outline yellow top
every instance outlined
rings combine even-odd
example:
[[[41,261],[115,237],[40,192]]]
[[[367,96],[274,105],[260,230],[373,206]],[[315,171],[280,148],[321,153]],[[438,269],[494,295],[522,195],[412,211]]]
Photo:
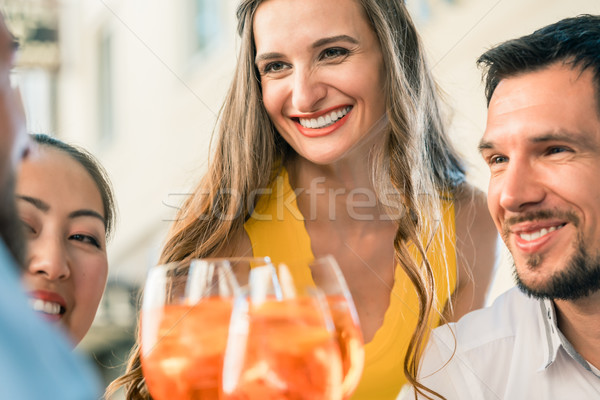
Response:
[[[391,295],[389,307],[385,314],[383,323],[370,342],[365,345],[365,367],[361,381],[352,399],[376,400],[381,399],[395,399],[401,388],[407,381],[403,372],[403,362],[410,338],[417,324],[418,308],[417,294],[405,272],[398,266],[395,273],[395,280]],[[245,224],[245,229],[251,242],[254,256],[269,256],[275,263],[286,262],[290,260],[301,261],[306,264],[314,259],[310,239],[304,225],[304,219],[297,206],[295,193],[289,184],[287,172],[283,170],[275,179],[270,189],[260,198],[252,216]],[[456,283],[456,269],[454,207],[451,202],[444,202],[444,226],[447,234],[438,233],[428,251],[427,256],[433,268],[437,284],[437,309],[442,311],[448,299],[448,294],[454,291]],[[292,271],[296,278],[311,282],[309,268]],[[435,315],[431,322],[434,327],[439,324],[439,316]],[[415,250],[410,249],[416,260],[420,258]],[[447,272],[446,262],[449,267]]]

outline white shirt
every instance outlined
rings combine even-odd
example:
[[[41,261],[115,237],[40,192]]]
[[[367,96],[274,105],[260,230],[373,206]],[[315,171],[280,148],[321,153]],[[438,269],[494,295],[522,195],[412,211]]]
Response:
[[[600,399],[600,375],[597,368],[586,362],[574,349],[558,329],[553,304],[549,299],[543,301],[529,298],[516,287],[501,295],[490,307],[469,313],[455,323],[442,326],[434,330],[423,360],[420,376],[423,384],[443,395],[449,400],[484,399]],[[456,353],[452,356],[455,346],[453,331],[456,337]]]

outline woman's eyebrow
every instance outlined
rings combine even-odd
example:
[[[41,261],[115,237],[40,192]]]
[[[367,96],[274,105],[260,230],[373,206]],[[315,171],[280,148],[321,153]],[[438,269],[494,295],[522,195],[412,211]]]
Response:
[[[354,44],[359,44],[358,40],[348,35],[335,35],[337,36],[328,37],[320,39],[314,42],[312,45],[313,48],[317,48],[332,43],[342,41],[348,42]]]
[[[265,61],[275,59],[279,59],[284,57],[282,53],[272,52],[267,52],[269,53],[265,53],[257,55],[255,59],[255,64],[257,64],[261,62],[261,61]]]
[[[17,194],[16,197],[17,199],[22,200],[31,204],[38,209],[43,212],[47,212],[50,208],[50,206],[46,203],[40,199],[28,196],[21,195]]]
[[[91,217],[96,218],[102,221],[104,225],[106,225],[106,221],[104,217],[99,213],[96,211],[89,209],[81,209],[72,212],[68,215],[71,219],[75,218],[84,217]]]
[[[106,224],[105,218],[101,214],[96,211],[89,209],[81,209],[69,213],[68,217],[72,219],[80,217],[91,217],[96,218],[102,221],[105,226]],[[36,208],[43,212],[46,212],[50,210],[50,206],[46,203],[40,199],[28,196],[20,195],[16,194],[17,199],[22,200],[31,204]]]

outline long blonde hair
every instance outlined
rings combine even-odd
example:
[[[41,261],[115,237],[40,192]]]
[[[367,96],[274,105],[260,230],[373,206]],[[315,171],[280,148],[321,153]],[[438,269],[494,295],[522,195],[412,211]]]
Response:
[[[429,391],[416,381],[420,358],[428,333],[430,319],[434,310],[434,281],[432,269],[424,254],[441,222],[440,193],[451,193],[465,178],[464,171],[444,132],[434,83],[427,69],[419,37],[402,0],[381,1],[375,0],[355,0],[360,3],[380,42],[387,74],[384,90],[387,108],[387,144],[372,155],[373,183],[380,197],[392,193],[402,198],[402,210],[396,210],[398,228],[394,243],[396,261],[410,278],[419,298],[419,322],[411,338],[404,362],[405,375],[419,392]],[[253,210],[252,195],[258,189],[268,187],[273,177],[273,171],[278,162],[284,163],[294,152],[277,132],[263,107],[260,80],[254,64],[256,52],[251,24],[257,8],[264,0],[242,0],[237,10],[238,26],[241,43],[236,71],[220,114],[214,153],[206,174],[195,190],[195,194],[184,203],[171,229],[161,257],[161,263],[224,254],[235,246],[234,240],[242,234],[244,224]],[[139,342],[132,352],[126,374],[111,384],[107,393],[111,393],[120,386],[125,386],[128,400],[150,399],[141,371]],[[413,242],[423,258],[421,266],[409,255],[408,244]]]

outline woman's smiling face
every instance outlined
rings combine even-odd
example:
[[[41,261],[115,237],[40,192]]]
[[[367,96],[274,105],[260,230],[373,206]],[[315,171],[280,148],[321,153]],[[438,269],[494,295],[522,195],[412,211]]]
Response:
[[[352,156],[360,156],[367,153],[373,140],[380,131],[378,122],[382,121],[385,115],[383,60],[378,39],[360,5],[354,0],[304,0],[300,2],[292,0],[267,0],[258,7],[254,18],[253,29],[257,52],[255,63],[260,74],[264,105],[277,130],[296,152],[308,160],[318,164],[330,164]]]
[[[108,270],[106,250],[106,238],[104,208],[99,190],[92,178],[82,165],[60,150],[41,145],[22,165],[16,188],[19,215],[26,229],[28,240],[27,268],[22,278],[30,297],[33,308],[48,321],[63,324],[76,345],[81,340],[90,328],[99,304],[106,283]]]

